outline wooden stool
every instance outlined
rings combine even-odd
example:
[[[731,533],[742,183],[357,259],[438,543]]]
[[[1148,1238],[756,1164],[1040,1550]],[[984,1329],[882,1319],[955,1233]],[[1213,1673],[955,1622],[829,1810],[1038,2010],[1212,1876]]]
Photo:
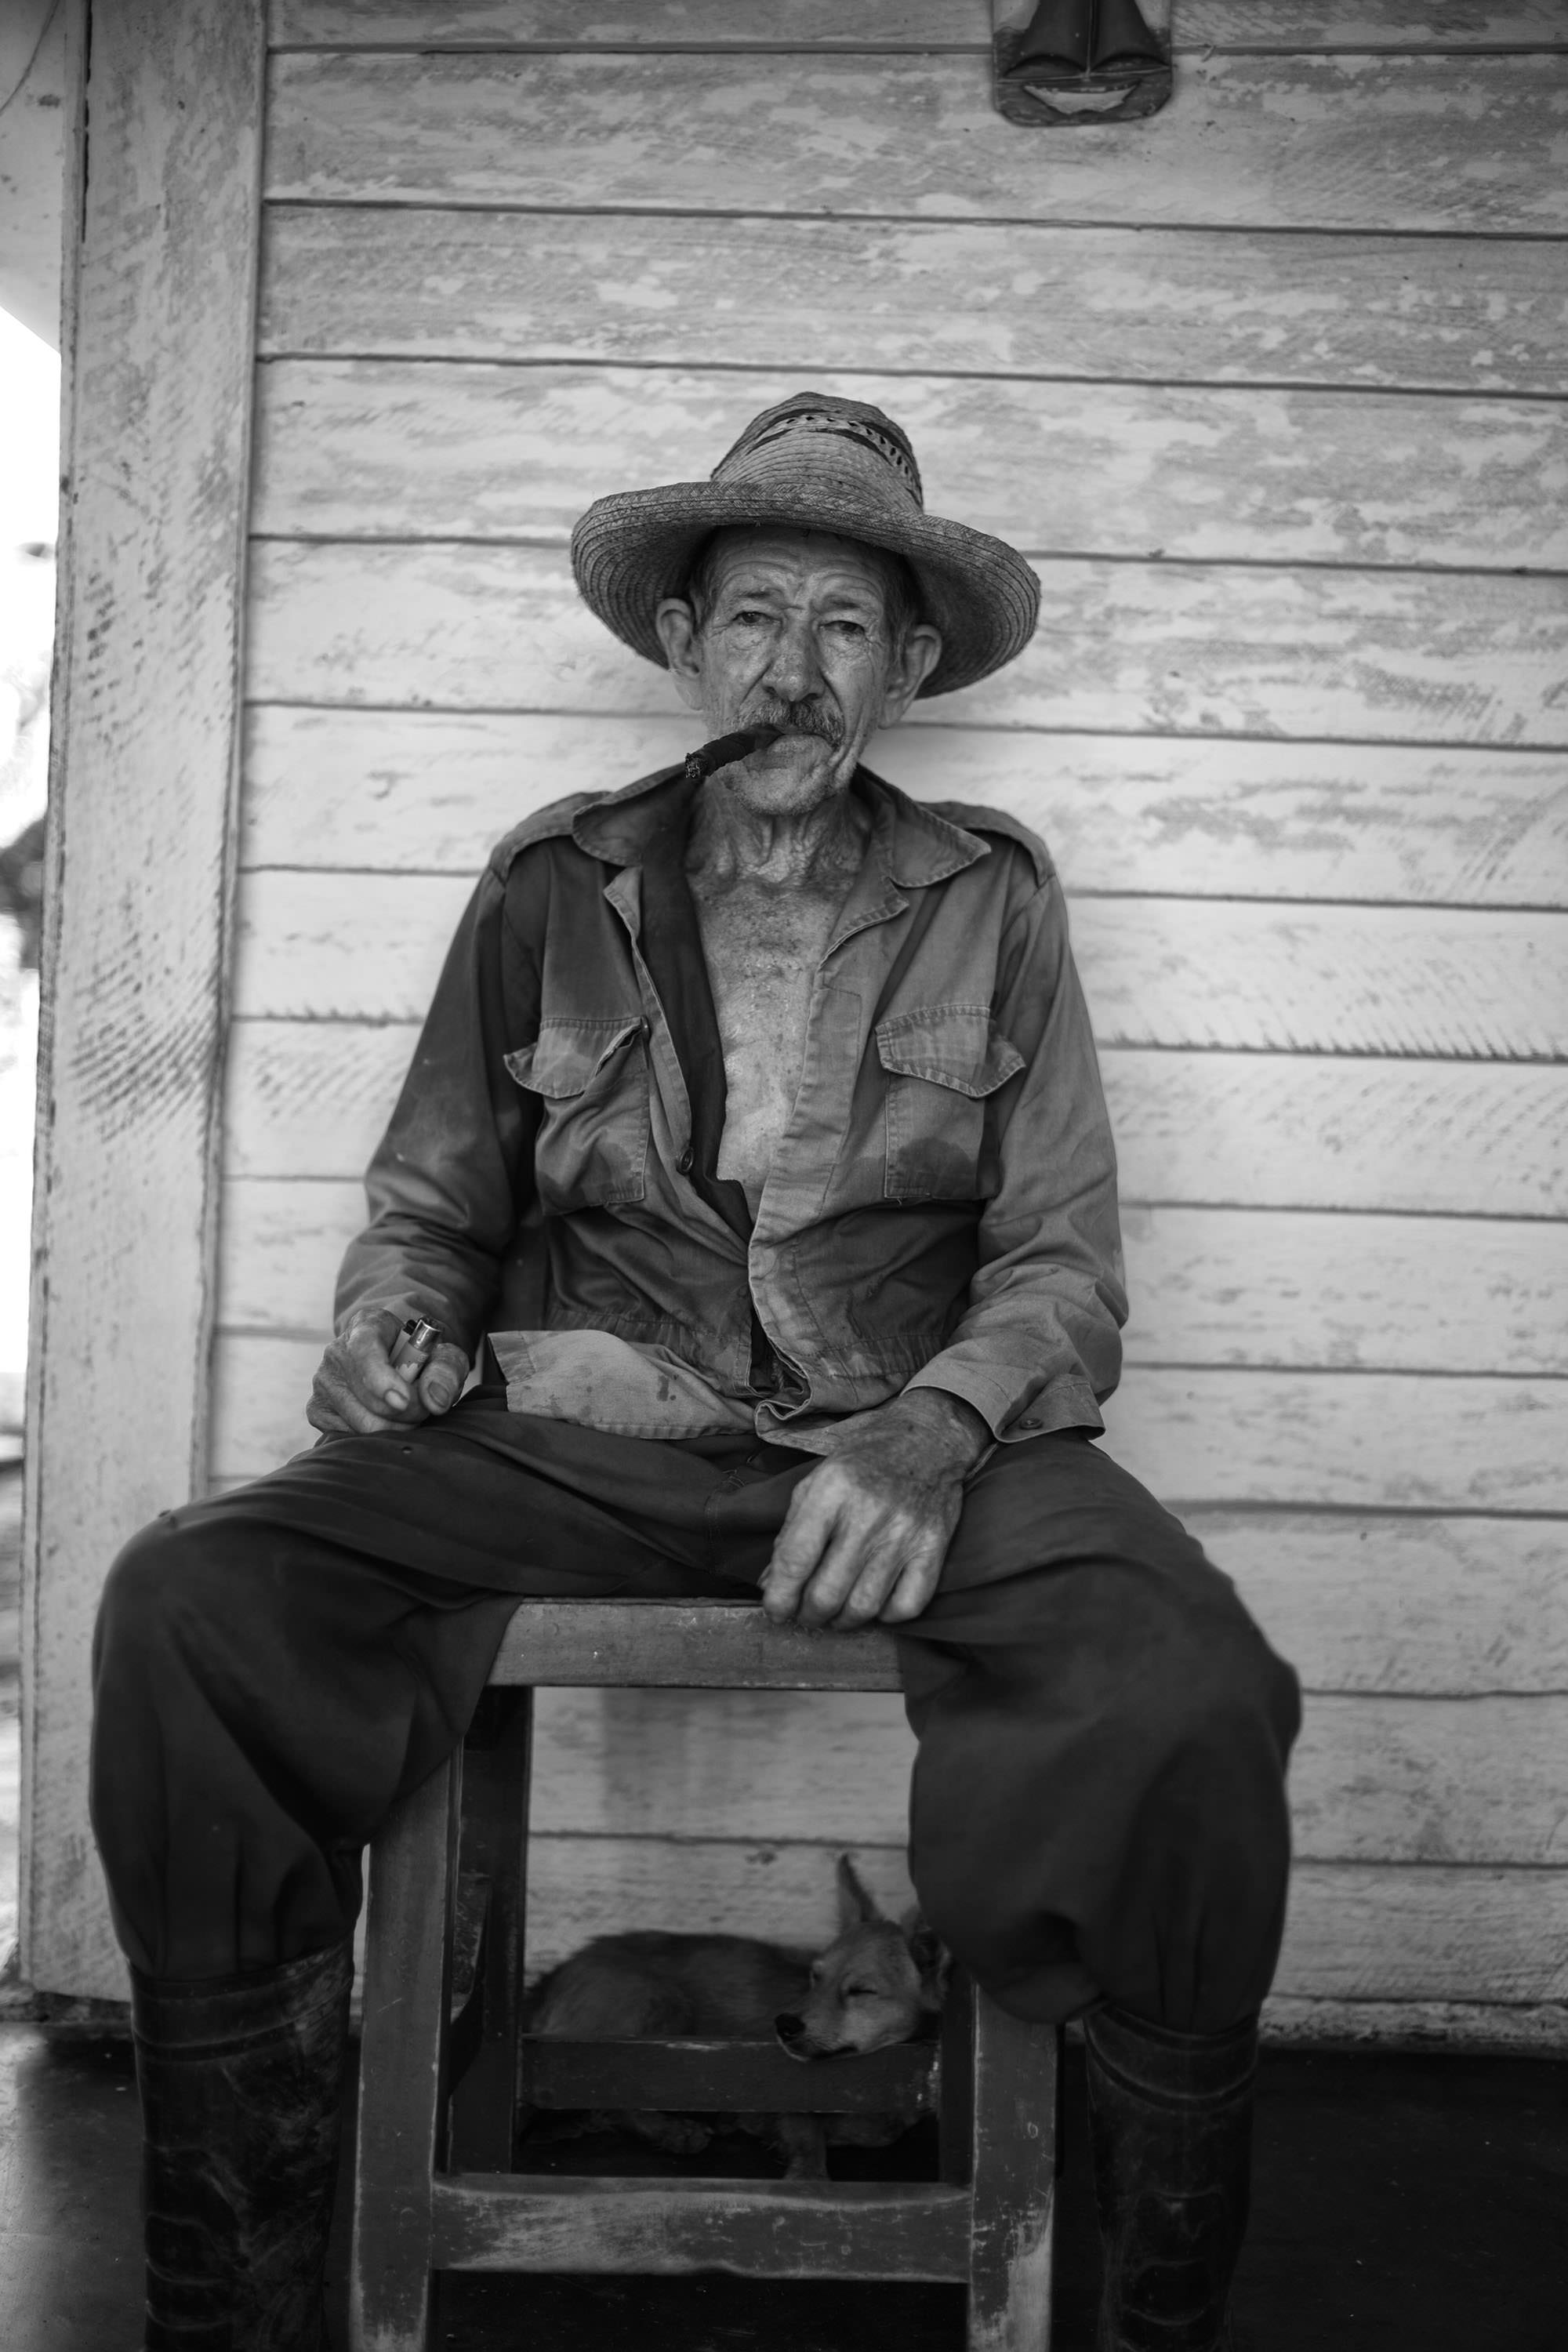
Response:
[[[875,1628],[847,1636],[773,1626],[755,1605],[614,1601],[522,1603],[510,1622],[468,1739],[452,1759],[397,1808],[371,1848],[352,2285],[353,2352],[426,2352],[432,2271],[683,2273],[710,2269],[768,2277],[964,2282],[970,2352],[1046,2352],[1049,2333],[1058,2035],[1018,2023],[958,1979],[947,1999],[940,2043],[908,2044],[865,2058],[798,2063],[769,2042],[547,2043],[520,2033],[531,1688],[611,1685],[874,1691],[899,1688],[894,1640]],[[510,2170],[519,2095],[540,2105],[658,2107],[698,2111],[938,2112],[942,2179],[938,2184],[529,2175]]]

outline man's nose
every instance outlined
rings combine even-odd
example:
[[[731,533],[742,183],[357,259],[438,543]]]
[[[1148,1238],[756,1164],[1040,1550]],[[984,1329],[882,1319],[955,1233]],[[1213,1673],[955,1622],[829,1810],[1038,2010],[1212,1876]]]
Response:
[[[825,684],[813,631],[805,616],[786,620],[774,648],[765,680],[782,699],[791,702],[802,700],[821,692]]]

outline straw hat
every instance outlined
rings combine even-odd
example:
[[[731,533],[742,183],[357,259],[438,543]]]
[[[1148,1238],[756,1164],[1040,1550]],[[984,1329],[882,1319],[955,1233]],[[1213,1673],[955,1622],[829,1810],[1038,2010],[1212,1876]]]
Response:
[[[925,513],[919,470],[909,438],[896,423],[874,406],[830,394],[804,392],[753,418],[706,482],[683,482],[612,495],[595,501],[577,524],[571,547],[576,584],[594,613],[635,652],[664,665],[654,618],[660,600],[683,593],[696,552],[711,531],[732,526],[780,526],[832,532],[905,557],[916,577],[925,614],[942,635],[942,656],[920,690],[927,697],[974,683],[1020,654],[1035,631],[1040,592],[1037,575],[1014,548],[986,533]]]

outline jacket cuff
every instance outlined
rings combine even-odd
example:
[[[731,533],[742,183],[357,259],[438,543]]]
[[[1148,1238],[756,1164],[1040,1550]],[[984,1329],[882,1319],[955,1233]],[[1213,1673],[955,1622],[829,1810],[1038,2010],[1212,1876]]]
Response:
[[[1044,1381],[1018,1372],[1011,1376],[987,1372],[952,1349],[937,1355],[907,1382],[904,1394],[926,1387],[954,1395],[979,1412],[999,1442],[1009,1443],[1073,1427],[1103,1430],[1104,1422],[1091,1389],[1079,1374],[1061,1374]]]

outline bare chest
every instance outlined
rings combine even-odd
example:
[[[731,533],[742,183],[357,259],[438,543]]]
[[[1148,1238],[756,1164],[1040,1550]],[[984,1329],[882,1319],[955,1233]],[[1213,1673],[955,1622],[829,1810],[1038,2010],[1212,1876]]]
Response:
[[[714,897],[694,878],[693,891],[723,1053],[727,1092],[726,1116],[717,1173],[742,1183],[753,1212],[794,1106],[802,1073],[816,973],[843,898],[843,889],[795,889],[784,893],[742,883]]]

